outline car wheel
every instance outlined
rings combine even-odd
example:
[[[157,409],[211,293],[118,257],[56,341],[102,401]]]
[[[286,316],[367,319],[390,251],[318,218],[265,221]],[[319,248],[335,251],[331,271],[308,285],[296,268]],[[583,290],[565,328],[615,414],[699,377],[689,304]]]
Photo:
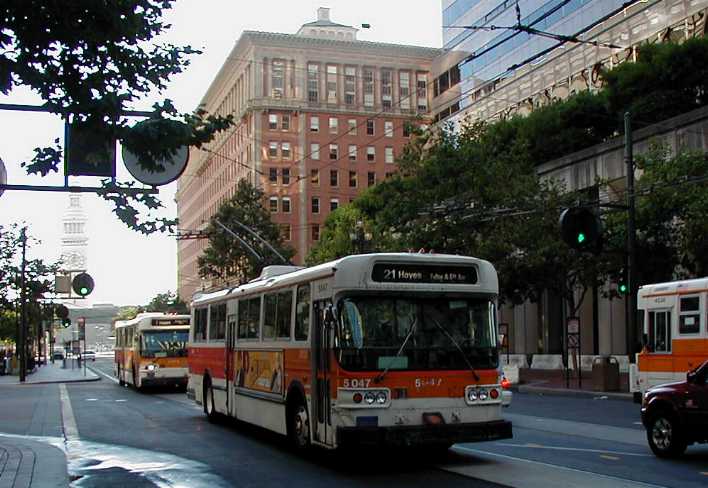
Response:
[[[308,449],[310,445],[310,431],[309,416],[304,401],[298,400],[288,410],[288,433],[292,444],[297,451],[304,451]]]
[[[666,458],[675,457],[680,455],[686,450],[687,444],[681,435],[676,417],[672,414],[665,412],[659,412],[653,416],[647,431],[647,437],[650,448],[656,456]]]

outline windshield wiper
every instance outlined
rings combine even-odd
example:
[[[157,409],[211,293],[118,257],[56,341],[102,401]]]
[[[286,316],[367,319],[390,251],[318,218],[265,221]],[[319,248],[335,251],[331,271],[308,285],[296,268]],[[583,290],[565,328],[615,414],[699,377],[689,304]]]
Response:
[[[473,375],[475,381],[479,381],[480,379],[473,366],[469,360],[461,347],[451,334],[439,323],[431,316],[426,316],[431,319],[434,325],[442,331],[450,340],[460,353]]]
[[[374,379],[374,383],[378,384],[382,381],[391,368],[395,361],[394,360],[399,357],[416,328],[417,324],[417,317],[415,317],[403,342],[398,350],[396,354],[389,362],[386,368]]]

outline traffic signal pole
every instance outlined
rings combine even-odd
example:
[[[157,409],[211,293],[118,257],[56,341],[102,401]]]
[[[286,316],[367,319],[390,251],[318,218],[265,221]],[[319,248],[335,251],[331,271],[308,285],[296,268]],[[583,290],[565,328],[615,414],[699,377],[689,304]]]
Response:
[[[27,324],[26,309],[25,282],[26,260],[26,244],[27,238],[26,233],[27,227],[22,227],[20,237],[22,249],[22,256],[20,282],[20,315],[21,313],[20,327],[18,339],[19,365],[20,370],[19,375],[20,383],[25,382],[27,365]]]
[[[634,179],[633,144],[630,113],[626,112],[624,116],[625,140],[625,151],[627,202],[627,223],[626,227],[627,235],[627,280],[628,292],[626,302],[627,332],[626,336],[628,353],[630,362],[634,362],[637,328],[637,292],[638,288],[636,274],[636,223]]]

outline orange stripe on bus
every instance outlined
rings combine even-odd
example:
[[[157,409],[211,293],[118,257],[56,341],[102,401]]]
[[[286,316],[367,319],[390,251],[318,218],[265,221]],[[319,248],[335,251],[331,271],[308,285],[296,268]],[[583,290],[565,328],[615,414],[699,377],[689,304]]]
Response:
[[[672,353],[639,353],[638,366],[640,372],[649,372],[660,373],[658,372],[676,373],[685,372],[699,365],[708,358],[708,339],[683,339],[672,341]]]

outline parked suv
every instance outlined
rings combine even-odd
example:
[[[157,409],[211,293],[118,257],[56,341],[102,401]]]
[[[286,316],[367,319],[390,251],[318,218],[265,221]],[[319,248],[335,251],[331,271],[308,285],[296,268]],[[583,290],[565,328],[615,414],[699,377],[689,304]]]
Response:
[[[703,443],[708,442],[708,361],[705,361],[702,365],[687,373],[686,381],[659,385],[649,389],[644,395],[641,410],[642,421],[647,431],[648,443],[654,454],[660,457],[673,457],[682,454],[688,445],[695,443]]]

